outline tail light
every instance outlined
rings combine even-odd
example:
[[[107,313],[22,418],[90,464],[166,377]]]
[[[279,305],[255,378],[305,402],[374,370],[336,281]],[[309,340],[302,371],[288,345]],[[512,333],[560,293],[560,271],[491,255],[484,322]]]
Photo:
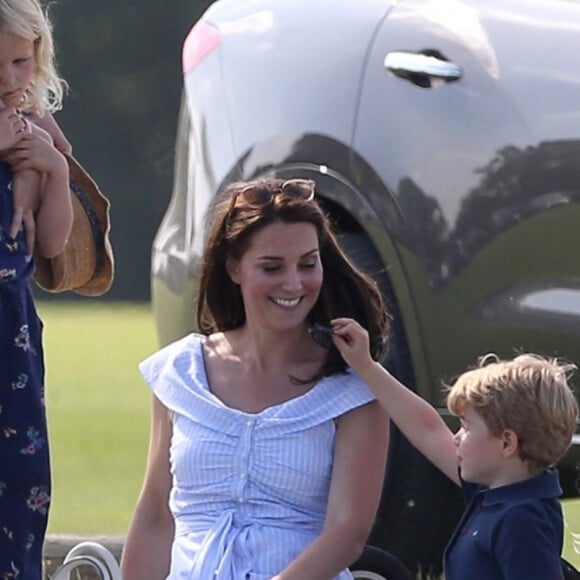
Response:
[[[182,53],[182,63],[183,73],[186,74],[194,68],[213,51],[219,47],[221,39],[219,30],[214,26],[203,20],[199,20],[193,27],[184,42]]]

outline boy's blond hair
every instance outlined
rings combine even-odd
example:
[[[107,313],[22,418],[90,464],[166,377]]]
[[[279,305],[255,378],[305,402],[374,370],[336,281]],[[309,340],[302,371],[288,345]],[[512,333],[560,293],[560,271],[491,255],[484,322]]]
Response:
[[[522,354],[511,360],[501,360],[494,354],[480,358],[478,367],[461,374],[449,391],[447,399],[448,410],[459,417],[468,405],[480,415],[493,435],[499,435],[505,430],[512,430],[518,435],[520,459],[528,462],[532,471],[542,470],[556,463],[568,448],[576,428],[576,420],[578,416],[578,403],[568,383],[570,375],[577,368],[573,364],[561,362],[555,358],[546,358],[533,354]]]
[[[33,80],[27,91],[25,99],[20,108],[25,111],[32,112],[42,116],[47,110],[53,112],[61,109],[63,96],[67,86],[66,82],[57,73],[55,62],[51,23],[46,13],[38,0],[0,0],[0,32],[12,34],[33,42],[37,69]]]

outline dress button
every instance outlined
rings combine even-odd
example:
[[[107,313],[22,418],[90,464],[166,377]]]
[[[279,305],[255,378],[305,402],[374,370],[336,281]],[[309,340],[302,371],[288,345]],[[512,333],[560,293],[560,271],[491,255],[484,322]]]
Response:
[[[253,425],[254,421],[252,420],[248,420],[247,422],[247,426],[249,427]]]

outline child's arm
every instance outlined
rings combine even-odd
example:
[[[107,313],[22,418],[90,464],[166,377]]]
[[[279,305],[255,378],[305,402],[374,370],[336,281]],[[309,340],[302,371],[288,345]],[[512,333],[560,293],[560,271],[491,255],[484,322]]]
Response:
[[[14,212],[9,234],[14,239],[23,224],[25,232],[27,247],[31,255],[34,249],[36,233],[36,228],[35,215],[41,203],[41,197],[42,177],[37,171],[30,169],[25,169],[18,172],[14,173],[13,182],[13,200]]]
[[[562,532],[562,523],[559,510],[547,500],[533,498],[520,502],[512,500],[511,509],[501,510],[503,516],[493,528],[491,547],[501,578],[506,580],[539,579],[537,580],[553,579],[558,580],[563,578],[560,557],[561,549],[560,540]]]
[[[354,320],[347,318],[339,318],[332,321],[334,343],[347,363],[357,372],[373,391],[379,401],[386,409],[392,420],[411,443],[450,479],[459,484],[456,449],[451,431],[433,407],[402,384],[377,362],[373,361],[370,355],[368,333]]]
[[[72,155],[72,146],[64,134],[64,133],[50,112],[46,112],[42,118],[37,115],[32,115],[30,119],[35,127],[45,131],[49,134],[52,139],[54,145],[60,152],[68,155]]]
[[[34,133],[25,133],[14,149],[5,158],[7,162],[11,164],[14,172],[32,169],[44,174],[39,208],[36,217],[36,248],[42,256],[49,258],[53,257],[62,251],[72,228],[72,202],[70,197],[68,165],[65,158],[56,148]]]

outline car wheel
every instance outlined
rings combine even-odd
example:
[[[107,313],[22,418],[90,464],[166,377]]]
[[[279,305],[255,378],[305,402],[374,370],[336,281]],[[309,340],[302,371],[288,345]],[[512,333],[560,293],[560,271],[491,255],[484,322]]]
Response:
[[[393,555],[378,548],[367,545],[364,550],[361,556],[350,568],[351,573],[356,580],[412,580],[411,574],[404,564]]]
[[[465,506],[459,488],[428,461],[412,446],[396,427],[392,424],[386,474],[381,502],[369,543],[395,555],[414,573],[433,574],[441,574],[444,548]],[[400,380],[413,390],[415,385],[411,358],[407,343],[403,321],[399,312],[387,271],[376,249],[364,233],[342,233],[339,237],[344,249],[357,266],[376,279],[393,318],[388,354],[384,364]]]

